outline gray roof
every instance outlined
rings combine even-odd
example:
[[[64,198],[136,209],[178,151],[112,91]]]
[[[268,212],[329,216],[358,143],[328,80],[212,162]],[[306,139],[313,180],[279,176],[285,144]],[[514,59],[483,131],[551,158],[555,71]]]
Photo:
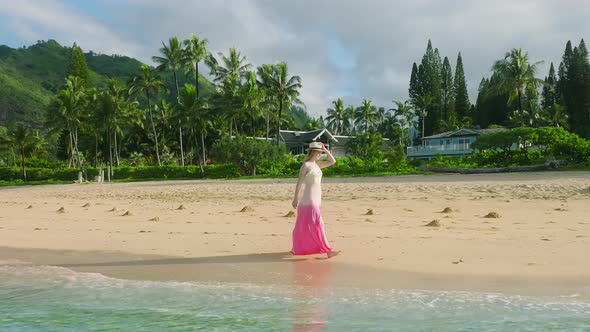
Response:
[[[287,143],[308,143],[316,141],[322,136],[326,135],[329,141],[339,142],[327,129],[318,129],[320,130],[306,131],[295,131],[281,130],[280,133],[282,140]]]
[[[488,132],[503,131],[508,130],[505,128],[500,128],[478,129],[470,129],[462,128],[457,130],[445,132],[421,138],[419,139],[436,139],[452,137],[473,136],[479,136]]]

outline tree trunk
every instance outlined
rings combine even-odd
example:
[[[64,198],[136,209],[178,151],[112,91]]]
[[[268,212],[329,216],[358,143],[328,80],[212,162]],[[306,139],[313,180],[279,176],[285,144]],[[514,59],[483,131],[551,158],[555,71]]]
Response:
[[[95,134],[95,165],[93,166],[98,167],[98,134]]]
[[[198,79],[199,75],[198,62],[195,62],[195,80],[196,94],[197,100],[199,97],[199,88]]]
[[[112,141],[112,137],[110,133],[110,132],[107,131],[108,138],[109,152],[109,169],[108,171],[109,175],[109,179],[113,176],[112,172],[113,160]]]
[[[117,168],[119,166],[120,166],[119,152],[118,149],[117,136],[116,129],[114,132],[114,142],[115,160]]]
[[[201,172],[201,174],[204,174],[203,161],[202,161],[200,156],[199,151],[198,137],[196,133],[195,133],[194,137],[195,143],[196,159],[198,160]]]
[[[277,145],[280,145],[280,126],[282,117],[283,107],[283,97],[281,96],[279,100],[280,103],[279,108],[279,112],[277,122],[277,134],[276,138],[277,142]]]
[[[201,130],[201,140],[202,154],[203,166],[206,166],[207,164],[205,143],[204,140],[204,130]]]
[[[150,120],[154,137],[155,148],[158,166],[161,166],[161,164],[159,152],[159,142],[157,133],[154,122],[152,109],[151,106],[151,101],[149,92],[146,92],[147,97],[148,105]]]
[[[74,154],[73,139],[73,135],[71,130],[69,130],[69,136],[70,154],[70,158],[68,168],[70,168],[73,166]]]
[[[271,113],[267,112],[267,119],[266,123],[267,121],[266,130],[266,140],[268,141],[269,136],[270,120],[270,114]]]
[[[426,145],[425,144],[424,138],[425,136],[425,116],[423,116],[422,119],[422,146]]]
[[[22,147],[21,152],[22,162],[22,166],[23,176],[24,182],[27,182],[26,170],[25,165],[25,152],[24,147]]]
[[[181,165],[184,166],[184,158],[183,141],[183,135],[181,122],[179,120],[179,138],[181,157]]]
[[[183,147],[182,132],[182,128],[180,125],[181,124],[179,120],[179,139],[181,156],[181,165],[184,166],[184,152]],[[175,84],[177,95],[177,102],[179,102],[179,88],[178,81],[177,72],[178,71],[174,70],[174,76]]]

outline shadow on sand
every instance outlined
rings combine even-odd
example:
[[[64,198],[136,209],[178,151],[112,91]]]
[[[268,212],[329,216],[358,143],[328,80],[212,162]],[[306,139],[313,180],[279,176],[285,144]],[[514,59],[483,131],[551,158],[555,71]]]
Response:
[[[68,264],[60,264],[60,266],[69,268],[110,266],[108,267],[123,266],[137,266],[160,265],[200,264],[227,264],[250,263],[266,263],[289,262],[299,261],[304,259],[295,258],[290,252],[277,252],[273,253],[262,253],[238,255],[217,256],[180,258],[143,259],[120,261],[88,263]]]

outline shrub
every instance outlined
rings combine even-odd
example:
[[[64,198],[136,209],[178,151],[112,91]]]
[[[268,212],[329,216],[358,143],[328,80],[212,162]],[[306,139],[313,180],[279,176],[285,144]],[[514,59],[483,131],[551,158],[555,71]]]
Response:
[[[225,163],[232,163],[237,166],[243,175],[256,175],[257,166],[264,161],[275,161],[279,160],[286,154],[286,150],[283,144],[277,146],[271,142],[243,136],[237,136],[235,137],[226,137],[216,142],[213,146],[210,155],[217,161]]]

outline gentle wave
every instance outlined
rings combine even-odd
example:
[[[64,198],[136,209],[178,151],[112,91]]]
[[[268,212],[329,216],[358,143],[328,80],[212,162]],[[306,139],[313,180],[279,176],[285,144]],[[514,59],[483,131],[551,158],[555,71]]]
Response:
[[[77,272],[63,267],[33,265],[20,262],[0,265],[0,330],[19,331],[53,331],[98,330],[105,327],[123,330],[141,329],[147,331],[201,329],[216,331],[237,330],[251,331],[320,330],[325,327],[335,331],[378,331],[395,329],[407,331],[507,330],[516,331],[590,331],[590,302],[582,300],[575,294],[558,297],[539,297],[456,291],[396,290],[266,285],[234,283],[214,283],[142,281],[111,278],[98,273]]]

